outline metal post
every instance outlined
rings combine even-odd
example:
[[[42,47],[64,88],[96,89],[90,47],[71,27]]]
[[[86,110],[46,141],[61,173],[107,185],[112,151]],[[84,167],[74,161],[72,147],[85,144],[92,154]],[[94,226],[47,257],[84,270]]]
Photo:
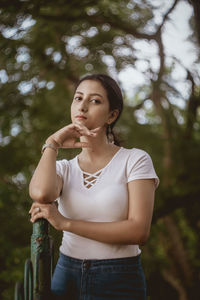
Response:
[[[49,235],[49,224],[47,220],[43,219],[38,219],[33,225],[33,233],[31,239],[31,259],[33,266],[33,300],[47,300],[50,295],[51,276],[52,254],[51,243]]]
[[[14,300],[24,300],[24,295],[23,284],[21,282],[17,282],[15,286]]]

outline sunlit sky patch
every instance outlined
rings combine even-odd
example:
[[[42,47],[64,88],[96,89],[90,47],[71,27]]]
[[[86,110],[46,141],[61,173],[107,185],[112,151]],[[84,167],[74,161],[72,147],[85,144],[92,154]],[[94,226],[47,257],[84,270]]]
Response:
[[[188,21],[192,14],[192,9],[190,5],[184,1],[180,1],[176,8],[170,15],[170,17],[163,30],[163,40],[165,49],[165,53],[167,57],[166,62],[170,63],[170,57],[175,57],[187,68],[191,69],[191,65],[198,72],[200,73],[200,68],[194,63],[197,57],[197,51],[194,47],[194,45],[187,40],[191,33],[189,28]],[[134,67],[130,66],[121,71],[118,77],[124,89],[129,97],[133,97],[135,92],[138,88],[138,85],[143,85],[145,80],[144,72],[148,62],[142,61],[138,61]],[[142,51],[138,52],[137,57],[146,58],[150,60],[151,67],[156,71],[159,66],[159,61],[156,46],[145,41],[137,41],[134,46],[137,50],[142,49]],[[183,95],[187,97],[189,85],[185,83],[186,72],[185,72],[184,68],[177,64],[172,75],[177,85],[177,88],[181,87]],[[172,1],[166,1],[164,5],[155,13],[155,21],[158,25],[162,20],[162,16],[161,12],[165,13],[172,3]],[[161,1],[153,1],[153,5],[158,5]],[[183,104],[182,100],[178,104]]]

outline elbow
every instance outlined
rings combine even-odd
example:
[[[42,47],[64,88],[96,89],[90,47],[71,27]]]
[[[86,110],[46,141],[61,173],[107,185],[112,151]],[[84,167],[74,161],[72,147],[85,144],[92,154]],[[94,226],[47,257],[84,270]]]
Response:
[[[141,246],[145,245],[149,237],[150,229],[145,226],[142,225],[142,224],[131,221],[130,232],[131,240],[131,244],[136,245],[141,245]]]
[[[35,189],[33,189],[29,188],[29,195],[33,201],[43,204],[45,204],[53,202],[56,198],[56,195],[54,198],[53,195],[49,195],[39,190]]]
[[[148,239],[149,235],[145,233],[141,233],[140,235],[139,233],[137,234],[135,236],[135,234],[131,237],[130,242],[130,244],[134,245],[138,245],[142,246],[145,245]]]
[[[141,234],[138,239],[138,245],[142,246],[145,245],[149,237],[149,233],[145,232],[146,233]]]

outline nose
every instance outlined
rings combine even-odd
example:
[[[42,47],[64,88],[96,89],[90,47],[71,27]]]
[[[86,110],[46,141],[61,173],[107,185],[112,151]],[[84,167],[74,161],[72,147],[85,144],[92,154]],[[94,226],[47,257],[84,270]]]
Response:
[[[86,102],[89,102],[85,99],[84,99],[80,102],[79,111],[83,112],[87,112],[88,108],[88,103]]]

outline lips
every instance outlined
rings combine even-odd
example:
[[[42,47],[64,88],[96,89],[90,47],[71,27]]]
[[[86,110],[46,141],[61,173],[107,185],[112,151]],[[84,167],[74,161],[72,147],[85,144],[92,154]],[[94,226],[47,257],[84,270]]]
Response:
[[[76,118],[79,119],[87,119],[85,116],[81,115],[77,115]]]

